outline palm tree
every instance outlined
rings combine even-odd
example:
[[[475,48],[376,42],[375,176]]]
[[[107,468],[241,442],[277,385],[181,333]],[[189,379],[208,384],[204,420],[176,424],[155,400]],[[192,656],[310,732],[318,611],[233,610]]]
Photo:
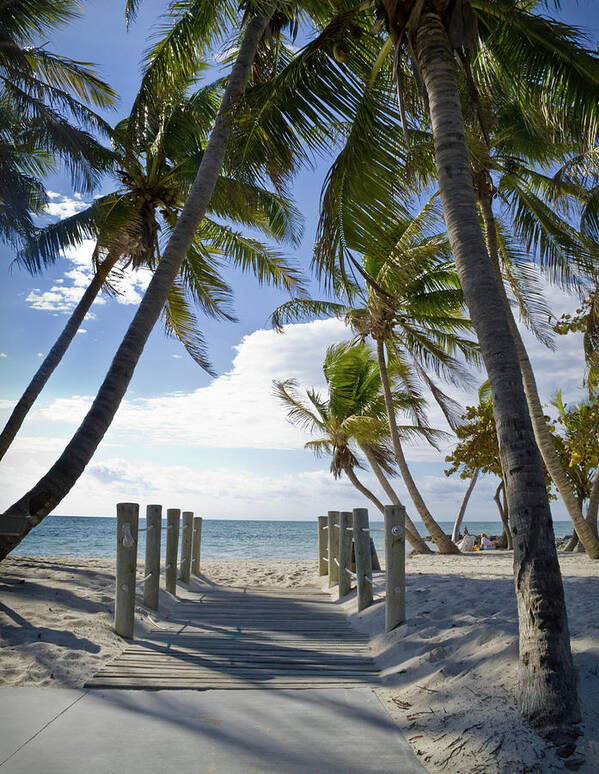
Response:
[[[93,403],[82,423],[57,461],[32,489],[6,511],[2,518],[5,525],[15,516],[19,522],[25,517],[26,523],[24,527],[20,524],[16,535],[3,535],[0,539],[0,560],[6,556],[36,524],[52,511],[70,490],[80,476],[111,423],[129,384],[148,337],[160,315],[196,233],[207,211],[224,162],[227,141],[230,136],[234,109],[245,89],[260,43],[268,33],[269,23],[275,9],[271,5],[255,12],[253,6],[248,6],[241,41],[212,130],[187,199],[133,320],[117,352]],[[205,8],[211,7],[213,3],[204,3]]]
[[[97,295],[115,273],[144,266],[154,271],[160,259],[161,248],[173,228],[201,160],[206,139],[218,105],[218,87],[208,85],[185,97],[189,82],[180,82],[177,93],[173,91],[152,110],[146,110],[144,129],[132,144],[127,121],[121,121],[112,136],[120,184],[116,190],[96,200],[85,210],[39,231],[19,256],[20,262],[33,272],[53,264],[66,247],[78,246],[87,237],[97,241],[93,257],[96,269],[93,279],[75,308],[60,335],[14,408],[0,436],[0,461],[5,454],[42,389],[61,360]],[[170,291],[163,318],[167,332],[176,336],[199,365],[211,372],[205,345],[192,309],[194,302],[209,316],[233,320],[228,308],[231,292],[225,280],[219,276],[218,265],[225,255],[235,266],[259,272],[263,279],[290,289],[298,284],[298,276],[277,254],[258,241],[246,237],[218,221],[215,217],[251,226],[278,240],[294,240],[297,234],[297,215],[286,198],[222,172],[210,203],[210,216],[202,221],[180,271],[179,278]]]
[[[357,490],[369,499],[384,514],[384,507],[379,498],[358,479],[354,469],[363,467],[357,452],[362,451],[387,495],[398,505],[399,500],[387,477],[393,470],[393,453],[389,445],[389,429],[377,360],[371,349],[363,344],[343,343],[327,349],[323,370],[328,388],[328,395],[325,399],[314,389],[307,390],[305,400],[299,393],[296,382],[290,379],[274,383],[276,394],[287,408],[289,420],[319,437],[306,443],[305,447],[321,457],[325,453],[331,456],[331,472],[336,479],[344,473]],[[433,440],[444,435],[427,427],[406,425],[397,428],[402,437],[423,436]],[[406,515],[406,532],[408,539],[418,553],[431,553],[410,518]],[[393,390],[393,410],[413,410],[418,399],[404,391]]]
[[[582,81],[580,68],[573,67],[574,74],[564,87],[567,75],[555,64],[561,53],[554,50],[559,31],[543,20],[511,3],[458,3],[432,2],[426,6],[406,0],[382,0],[381,4],[398,60],[408,48],[427,95],[444,217],[453,254],[491,386],[510,516],[514,534],[514,564],[520,623],[520,670],[519,703],[522,712],[537,727],[547,729],[577,721],[579,713],[563,590],[541,460],[527,406],[517,352],[506,309],[480,227],[470,165],[456,69],[456,55],[468,66],[475,43],[477,18],[479,40],[489,40],[511,59],[513,75],[524,72],[531,91],[538,92],[541,83],[547,108],[554,109],[564,95],[570,103]],[[586,58],[595,75],[599,72],[596,61],[590,55]],[[587,111],[595,121],[597,113],[596,105]],[[589,104],[588,95],[583,95],[582,105]],[[543,61],[538,51],[550,53]],[[574,65],[582,64],[583,51]],[[538,39],[541,28],[546,37]],[[514,53],[518,47],[517,68]]]
[[[528,410],[517,353],[505,305],[483,237],[472,176],[458,79],[468,82],[469,110],[476,109],[476,92],[485,90],[485,82],[474,80],[472,58],[489,50],[502,65],[503,88],[521,100],[532,99],[560,123],[567,111],[574,115],[592,145],[599,117],[599,67],[597,57],[585,48],[576,30],[536,14],[531,6],[490,0],[450,3],[441,0],[382,0],[375,5],[381,22],[373,26],[372,5],[336,5],[319,37],[301,51],[292,63],[252,97],[260,115],[260,127],[292,124],[296,135],[274,147],[282,158],[297,136],[313,140],[314,147],[326,146],[330,127],[343,131],[360,110],[362,120],[359,132],[351,128],[356,156],[348,156],[348,166],[362,169],[362,183],[350,198],[363,209],[369,224],[386,221],[388,183],[381,184],[377,172],[397,166],[403,124],[409,137],[431,121],[442,206],[450,244],[490,382],[506,481],[507,498],[515,536],[514,568],[520,621],[520,664],[519,705],[526,718],[539,729],[552,729],[557,725],[568,727],[579,715],[563,591],[542,464]],[[344,221],[354,233],[360,231],[364,222],[357,211],[356,222]],[[390,104],[395,92],[401,97],[399,111]],[[345,211],[345,198],[338,205]],[[392,73],[393,93],[388,77]]]
[[[101,173],[112,166],[111,154],[93,137],[91,133],[109,134],[109,126],[88,105],[104,108],[114,105],[116,93],[97,76],[88,63],[78,62],[56,54],[35,42],[51,35],[53,30],[77,17],[79,3],[74,0],[11,0],[0,7],[0,237],[17,245],[35,231],[32,215],[42,211],[47,202],[44,188],[39,179],[54,168],[56,159],[60,159],[70,172],[75,185],[85,191],[93,190]]]
[[[380,377],[386,402],[389,427],[396,463],[420,517],[442,553],[460,553],[451,538],[440,528],[427,506],[412,475],[401,444],[391,400],[392,389],[387,364],[389,360],[396,381],[417,400],[414,405],[414,420],[422,425],[426,421],[420,404],[424,391],[429,391],[442,409],[450,425],[456,424],[456,406],[429,375],[431,370],[454,382],[465,377],[464,370],[456,356],[460,354],[472,362],[477,362],[476,344],[461,334],[471,331],[469,323],[463,314],[463,299],[458,280],[450,260],[450,253],[446,236],[431,229],[438,220],[438,205],[432,199],[415,218],[396,215],[396,223],[387,226],[386,237],[368,245],[359,268],[366,278],[366,289],[361,293],[364,306],[356,307],[357,286],[350,290],[351,305],[295,299],[281,306],[272,317],[275,326],[301,317],[328,314],[345,315],[347,321],[363,340],[370,337],[375,341]],[[355,246],[346,233],[344,243],[346,250]],[[332,198],[326,190],[322,201]]]

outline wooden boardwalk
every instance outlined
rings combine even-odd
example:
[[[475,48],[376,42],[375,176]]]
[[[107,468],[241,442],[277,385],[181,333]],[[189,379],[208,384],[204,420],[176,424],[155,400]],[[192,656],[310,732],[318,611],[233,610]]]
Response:
[[[316,588],[297,590],[254,588],[230,588],[200,585],[196,595],[178,603],[167,623],[168,628],[155,628],[146,639],[130,643],[117,658],[103,667],[85,686],[89,688],[183,689],[237,689],[268,688],[287,689],[336,688],[376,684],[378,675],[377,667],[368,654],[368,638],[353,629],[346,616],[331,603],[330,596]]]

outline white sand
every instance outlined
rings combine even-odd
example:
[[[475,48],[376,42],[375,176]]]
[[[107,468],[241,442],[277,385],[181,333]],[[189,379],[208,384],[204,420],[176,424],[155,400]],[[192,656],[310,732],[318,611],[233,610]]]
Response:
[[[499,551],[458,557],[408,557],[407,623],[387,635],[383,633],[384,606],[380,600],[358,616],[354,592],[341,604],[353,618],[357,627],[372,634],[372,648],[384,671],[386,685],[377,692],[430,772],[452,774],[549,774],[566,769],[546,744],[523,724],[516,709],[514,696],[517,668],[516,609],[511,570],[511,556]],[[0,565],[0,645],[0,683],[4,685],[79,686],[122,647],[122,641],[111,631],[114,593],[114,561],[99,559],[32,557],[10,557]],[[581,554],[560,556],[566,589],[573,649],[579,674],[584,736],[578,747],[586,762],[578,770],[584,774],[599,773],[599,565]],[[225,585],[295,587],[320,584],[314,561],[204,561],[202,570],[211,581]],[[139,604],[136,616],[137,637],[160,618]],[[161,616],[167,616],[175,599],[161,591]],[[384,576],[376,583],[380,595],[384,586]]]
[[[420,556],[407,558],[407,622],[391,633],[384,634],[384,603],[380,602],[353,618],[357,627],[371,634],[373,650],[383,668],[387,686],[378,693],[429,771],[471,774],[547,774],[567,770],[551,749],[523,723],[516,709],[514,690],[517,678],[517,620],[511,554],[499,551],[456,556]],[[595,774],[599,772],[599,566],[582,554],[560,554],[568,609],[573,652],[578,673],[584,736],[577,751],[587,762],[577,771]],[[378,592],[384,595],[384,575],[379,574]],[[343,606],[353,613],[356,601],[348,600]]]

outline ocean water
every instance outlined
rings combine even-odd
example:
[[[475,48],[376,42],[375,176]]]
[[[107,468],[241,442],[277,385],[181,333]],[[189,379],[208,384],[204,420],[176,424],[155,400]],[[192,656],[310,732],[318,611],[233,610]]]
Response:
[[[276,560],[295,559],[309,559],[317,557],[317,521],[292,521],[220,520],[204,518],[202,536],[202,557],[206,559],[272,559]],[[114,557],[116,552],[116,518],[100,517],[49,516],[26,537],[13,553],[23,555],[60,556]],[[490,535],[500,535],[502,531],[501,522],[466,521],[465,525],[471,534],[479,534],[483,531]],[[554,523],[555,536],[561,537],[572,532],[572,524],[568,521]],[[384,534],[379,532],[372,532],[378,552],[384,551]],[[145,550],[145,533],[139,533],[138,555],[143,558]],[[446,532],[451,533],[453,524],[449,522],[439,522]],[[416,525],[423,536],[428,535],[424,526],[417,521]],[[372,529],[382,529],[382,522],[371,522]],[[145,519],[140,518],[140,528],[145,527]],[[164,555],[166,538],[162,539],[162,550]]]

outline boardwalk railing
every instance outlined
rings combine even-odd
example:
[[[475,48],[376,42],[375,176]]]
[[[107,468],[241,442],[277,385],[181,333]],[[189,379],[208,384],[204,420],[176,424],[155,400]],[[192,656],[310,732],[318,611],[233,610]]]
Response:
[[[146,511],[146,527],[139,530],[139,505],[135,503],[118,503],[117,508],[117,542],[114,628],[118,635],[133,639],[136,587],[143,585],[143,604],[156,611],[159,607],[161,544],[162,530],[167,532],[165,569],[165,590],[176,596],[178,563],[180,572],[179,579],[185,583],[189,583],[192,575],[199,575],[202,527],[202,517],[194,517],[193,512],[183,512],[183,525],[180,529],[181,510],[177,509],[167,509],[167,525],[162,527],[162,505],[148,505]],[[145,576],[137,580],[137,553],[139,533],[146,531]],[[177,561],[180,531],[182,532],[180,562]]]
[[[381,570],[371,534],[375,531],[385,532],[386,585],[385,602],[385,629],[389,632],[405,621],[405,507],[394,505],[384,506],[384,529],[376,530],[369,528],[368,509],[358,508],[350,512],[329,511],[327,517],[318,516],[319,575],[328,575],[328,587],[338,586],[338,599],[345,597],[351,591],[352,579],[356,581],[358,610],[362,610],[373,604],[373,570]]]

